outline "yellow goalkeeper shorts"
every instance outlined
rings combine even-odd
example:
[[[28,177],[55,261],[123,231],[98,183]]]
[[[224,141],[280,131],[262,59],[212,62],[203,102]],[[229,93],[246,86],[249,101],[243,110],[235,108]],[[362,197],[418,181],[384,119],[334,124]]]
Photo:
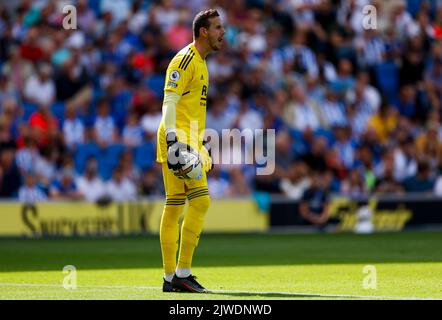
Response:
[[[203,187],[208,188],[207,180],[206,178],[206,174],[203,169],[202,176],[200,180],[190,179],[180,179],[175,176],[171,170],[167,167],[167,162],[162,162],[162,169],[163,179],[165,190],[166,196],[169,196],[186,194],[187,191],[195,188],[199,188]]]

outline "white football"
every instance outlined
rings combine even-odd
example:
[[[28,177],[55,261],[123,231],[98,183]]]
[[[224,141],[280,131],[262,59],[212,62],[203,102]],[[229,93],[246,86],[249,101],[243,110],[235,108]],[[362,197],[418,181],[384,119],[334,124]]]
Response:
[[[193,179],[200,180],[202,176],[202,165],[198,153],[191,151],[184,150],[180,152],[186,162],[180,169],[174,170],[174,175],[181,179]]]

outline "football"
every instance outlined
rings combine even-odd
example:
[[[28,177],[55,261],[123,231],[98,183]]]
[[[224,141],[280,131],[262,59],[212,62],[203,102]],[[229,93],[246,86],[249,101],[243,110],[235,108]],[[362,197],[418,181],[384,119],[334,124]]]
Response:
[[[202,166],[199,155],[196,151],[181,150],[181,156],[185,159],[185,164],[181,168],[173,170],[175,176],[181,179],[193,179],[200,180],[202,176]]]

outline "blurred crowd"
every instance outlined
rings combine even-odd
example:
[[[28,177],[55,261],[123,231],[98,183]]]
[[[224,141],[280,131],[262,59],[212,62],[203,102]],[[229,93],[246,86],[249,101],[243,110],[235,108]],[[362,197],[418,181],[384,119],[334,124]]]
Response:
[[[218,9],[225,24],[225,49],[208,57],[210,84],[206,126],[220,132],[225,128],[252,129],[275,129],[276,166],[273,175],[256,176],[254,165],[218,165],[209,175],[209,190],[213,198],[250,195],[255,191],[283,194],[297,200],[311,187],[313,172],[321,174],[331,191],[352,196],[414,192],[423,192],[442,196],[442,130],[440,125],[442,90],[442,1],[416,0],[369,1],[365,0],[98,0],[23,0],[0,3],[0,197],[30,202],[51,199],[128,201],[144,196],[156,196],[164,193],[160,166],[155,161],[156,131],[160,121],[165,70],[171,58],[192,39],[191,21],[197,12],[209,7]],[[63,7],[69,4],[76,6],[77,29],[63,29]],[[366,29],[362,22],[367,22],[367,5],[373,5],[376,10]],[[236,152],[244,146],[231,146]]]

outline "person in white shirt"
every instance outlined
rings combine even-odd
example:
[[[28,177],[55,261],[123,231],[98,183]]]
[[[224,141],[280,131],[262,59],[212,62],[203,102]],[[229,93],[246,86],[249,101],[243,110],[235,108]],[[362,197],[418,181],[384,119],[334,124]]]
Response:
[[[280,187],[284,194],[291,199],[297,200],[301,199],[305,191],[310,188],[311,184],[311,180],[309,177],[309,171],[308,167],[306,163],[302,161],[299,161],[292,164],[289,168],[287,172],[287,176],[280,180]]]
[[[407,178],[416,175],[417,171],[417,153],[414,141],[414,139],[410,137],[404,141],[399,144],[393,151],[394,163],[394,177],[397,181],[402,182]]]
[[[51,68],[48,64],[44,64],[40,66],[37,74],[35,74],[29,77],[25,84],[24,93],[25,98],[31,102],[41,105],[49,106],[54,102],[56,93],[55,89],[55,85],[54,81],[50,78],[51,74]]]
[[[230,196],[231,196],[229,181],[224,177],[220,175],[220,171],[218,166],[216,166],[211,170],[211,175],[207,178],[209,191],[211,198],[215,199],[224,198]]]
[[[77,177],[76,184],[80,192],[84,197],[86,201],[91,202],[95,202],[100,199],[106,195],[105,185],[102,180],[97,174],[97,163],[96,159],[91,158],[88,162],[84,176]]]
[[[294,84],[290,91],[291,95],[291,99],[285,108],[285,118],[286,122],[291,128],[303,131],[307,129],[316,130],[322,125],[322,119],[318,110],[316,103],[312,100],[308,99],[304,91],[304,88],[299,84]]]
[[[151,140],[156,141],[156,138],[157,130],[161,121],[162,116],[161,111],[161,106],[151,105],[148,108],[147,114],[146,112],[141,119],[141,125],[145,133],[147,140]]]
[[[135,184],[129,179],[124,176],[121,167],[118,167],[114,170],[112,178],[106,185],[106,190],[107,194],[111,197],[113,201],[118,202],[123,202],[136,200],[137,192]]]
[[[100,3],[100,10],[103,14],[107,12],[112,14],[112,24],[115,26],[119,24],[121,22],[130,17],[131,13],[131,1],[125,0],[114,0],[110,1],[106,0],[101,0]]]
[[[123,143],[127,146],[131,147],[135,147],[141,145],[143,142],[144,134],[143,129],[139,123],[137,115],[135,112],[130,112],[126,120],[126,124],[123,130],[122,135]]]

